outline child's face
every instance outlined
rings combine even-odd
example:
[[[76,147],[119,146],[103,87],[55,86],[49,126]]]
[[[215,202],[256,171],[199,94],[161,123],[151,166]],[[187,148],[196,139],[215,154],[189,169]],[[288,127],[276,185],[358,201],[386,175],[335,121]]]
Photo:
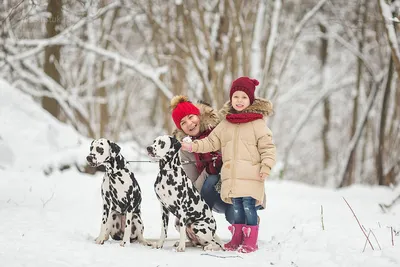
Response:
[[[181,128],[184,132],[186,134],[190,136],[194,136],[195,137],[199,135],[200,133],[200,120],[199,116],[192,114],[191,114],[182,118],[182,119],[180,123]]]
[[[242,91],[237,91],[233,93],[231,101],[232,107],[237,111],[241,111],[248,107],[250,104],[250,100],[246,93]]]

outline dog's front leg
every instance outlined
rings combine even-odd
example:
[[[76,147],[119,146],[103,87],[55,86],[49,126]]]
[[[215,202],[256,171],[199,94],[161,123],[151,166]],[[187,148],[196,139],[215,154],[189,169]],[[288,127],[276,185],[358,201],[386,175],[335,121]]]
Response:
[[[132,229],[132,221],[133,213],[131,212],[127,212],[125,218],[125,224],[124,235],[123,239],[120,244],[120,246],[124,247],[127,243],[130,244],[130,240]]]
[[[109,205],[108,206],[106,202],[104,202],[103,206],[103,210],[101,227],[99,236],[95,239],[96,244],[104,244],[104,240],[108,240],[108,236],[110,232],[111,228],[110,225],[111,219],[110,221],[111,215],[111,209]]]
[[[160,239],[156,242],[153,244],[153,248],[162,248],[165,240],[167,237],[168,226],[169,220],[169,213],[168,209],[161,204],[162,210],[162,222]]]
[[[144,226],[141,218],[140,213],[136,214],[133,214],[133,218],[132,221],[135,226],[136,230],[136,232],[131,234],[135,234],[137,238],[138,242],[146,246],[151,246],[152,244],[152,243],[146,240],[143,235],[144,230]]]
[[[179,220],[179,226],[180,238],[179,243],[176,249],[176,251],[180,252],[184,252],[185,251],[186,243],[186,218],[183,213],[182,215],[181,213]]]

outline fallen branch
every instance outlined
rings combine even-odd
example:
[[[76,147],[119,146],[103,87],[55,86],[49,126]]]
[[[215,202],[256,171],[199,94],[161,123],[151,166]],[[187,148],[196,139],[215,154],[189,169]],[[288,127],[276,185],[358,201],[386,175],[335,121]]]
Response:
[[[54,192],[53,192],[49,199],[48,199],[45,201],[41,198],[43,208],[45,208],[45,206],[49,203],[47,202],[51,201],[54,196]]]
[[[238,255],[234,256],[223,256],[215,255],[207,253],[203,253],[199,255],[210,256],[220,258],[243,258],[240,256],[236,256]]]
[[[369,234],[368,237],[364,230],[359,221],[355,213],[345,198],[343,197],[344,200],[350,209],[354,216],[360,228],[370,245],[372,249],[373,250],[374,250],[373,246],[369,239]]]
[[[325,230],[324,226],[323,215],[323,207],[321,204],[321,218],[322,230]]]
[[[379,249],[382,250],[380,245],[373,231],[372,230],[371,228],[370,231],[373,235],[377,244],[378,244]]]
[[[394,230],[393,232],[393,227],[389,228],[391,229],[391,236],[392,246],[394,246],[394,238],[393,234]]]
[[[367,240],[368,241],[366,238],[365,242],[364,247],[362,252],[364,252],[367,244]],[[372,231],[369,231],[368,236],[367,238],[368,238],[371,232]]]
[[[383,212],[385,213],[390,210],[392,206],[398,202],[400,202],[400,195],[399,195],[388,205],[380,203],[379,205]]]

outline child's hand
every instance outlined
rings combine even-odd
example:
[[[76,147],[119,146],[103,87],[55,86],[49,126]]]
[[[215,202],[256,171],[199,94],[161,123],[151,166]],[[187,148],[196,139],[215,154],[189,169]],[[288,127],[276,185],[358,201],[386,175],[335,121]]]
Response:
[[[184,151],[192,152],[192,145],[191,143],[181,142],[181,149]]]
[[[189,136],[185,136],[187,137],[184,137],[182,141],[186,143],[191,143],[192,141],[192,140]]]
[[[268,176],[267,173],[260,173],[260,180],[265,181],[265,180],[267,177]]]

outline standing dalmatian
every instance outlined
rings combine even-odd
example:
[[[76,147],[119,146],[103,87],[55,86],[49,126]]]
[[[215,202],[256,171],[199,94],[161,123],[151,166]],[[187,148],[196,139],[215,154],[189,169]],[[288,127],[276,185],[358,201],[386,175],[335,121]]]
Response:
[[[137,239],[141,244],[148,245],[147,241],[143,237],[144,227],[141,218],[141,211],[140,207],[142,199],[140,187],[135,178],[133,172],[130,171],[128,163],[120,153],[120,147],[112,141],[103,138],[92,141],[90,148],[90,153],[86,158],[89,165],[95,167],[102,165],[105,167],[106,171],[102,182],[101,193],[103,201],[103,210],[101,228],[99,236],[95,240],[97,244],[103,244],[105,240],[108,240],[110,234],[113,239],[122,240],[120,245],[124,246],[132,241]]]
[[[189,245],[201,245],[206,250],[218,250],[224,247],[216,233],[216,223],[211,210],[187,176],[181,164],[180,156],[178,152],[181,146],[180,142],[173,137],[165,135],[156,138],[151,146],[146,148],[150,156],[160,158],[159,165],[160,171],[154,184],[155,192],[162,206],[162,226],[161,235],[159,241],[152,246],[160,249],[163,246],[167,233],[169,218],[169,213],[171,213],[179,219],[179,225],[180,239],[177,245],[177,251],[184,251],[186,246],[185,240],[187,236],[191,242]]]

